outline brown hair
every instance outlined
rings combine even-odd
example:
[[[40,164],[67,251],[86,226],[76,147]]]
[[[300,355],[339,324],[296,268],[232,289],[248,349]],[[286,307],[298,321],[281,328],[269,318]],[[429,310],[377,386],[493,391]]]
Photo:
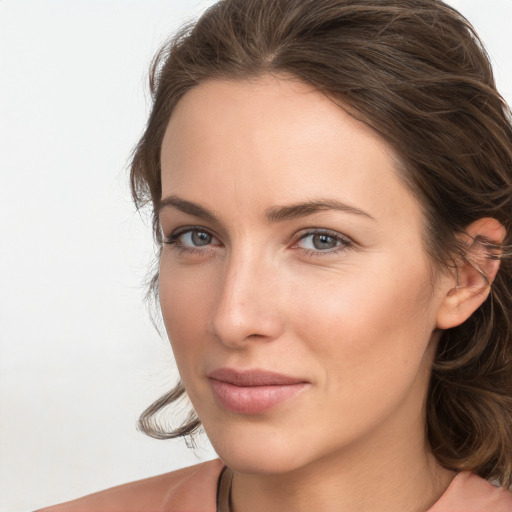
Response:
[[[147,127],[132,157],[131,180],[133,195],[138,207],[150,202],[156,207],[161,199],[160,154],[163,135],[175,105],[188,90],[207,79],[250,79],[266,74],[291,75],[318,89],[347,108],[350,114],[368,124],[393,147],[401,159],[402,177],[422,204],[425,218],[425,248],[437,268],[451,266],[456,258],[465,258],[456,238],[472,221],[491,216],[504,224],[508,235],[502,247],[490,246],[500,252],[501,266],[488,299],[465,323],[442,334],[432,372],[427,405],[427,436],[431,449],[441,464],[450,469],[474,471],[482,477],[498,479],[503,486],[512,483],[512,267],[510,259],[512,225],[512,132],[510,111],[497,91],[486,52],[467,19],[439,0],[222,0],[207,10],[196,23],[184,28],[158,54],[152,66],[151,87],[154,103]],[[168,433],[158,425],[157,413],[186,393],[181,383],[141,414],[140,427],[152,437],[170,438],[194,433],[201,425],[193,412],[184,425]],[[155,239],[161,243],[158,219],[153,214]],[[152,290],[157,293],[158,275],[152,279]]]

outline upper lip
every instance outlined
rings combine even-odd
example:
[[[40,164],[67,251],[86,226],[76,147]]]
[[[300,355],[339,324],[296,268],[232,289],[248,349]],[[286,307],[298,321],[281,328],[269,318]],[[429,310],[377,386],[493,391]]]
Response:
[[[230,368],[219,368],[208,373],[206,377],[216,380],[243,387],[247,387],[281,385],[291,385],[308,382],[306,380],[260,369],[241,370],[237,370]]]

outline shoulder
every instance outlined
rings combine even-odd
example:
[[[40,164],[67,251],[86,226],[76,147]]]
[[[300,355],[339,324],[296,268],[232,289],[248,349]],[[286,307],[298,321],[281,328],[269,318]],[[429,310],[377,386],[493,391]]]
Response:
[[[494,486],[486,480],[470,472],[461,472],[454,479],[444,494],[432,508],[427,512],[512,512],[512,494],[509,490]]]
[[[170,511],[174,512],[185,511],[215,512],[216,508],[217,482],[224,465],[221,461],[217,459],[192,466],[168,473],[114,487],[71,501],[43,509],[37,512],[143,512]]]

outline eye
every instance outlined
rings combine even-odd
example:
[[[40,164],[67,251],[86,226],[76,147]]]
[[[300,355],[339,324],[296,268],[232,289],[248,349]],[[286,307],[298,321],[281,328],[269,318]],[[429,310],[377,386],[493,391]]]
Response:
[[[206,232],[197,230],[193,230],[180,235],[182,245],[191,245],[196,247],[208,245],[212,240],[213,236]]]
[[[314,231],[309,231],[300,235],[299,240],[295,243],[293,247],[302,249],[309,254],[328,253],[338,252],[338,251],[347,249],[352,243],[350,239],[338,233],[324,230],[318,230]]]
[[[204,229],[199,227],[189,227],[180,229],[171,234],[169,238],[164,239],[164,243],[169,244],[175,244],[176,247],[182,250],[188,251],[200,250],[211,245],[220,245],[219,241],[210,233]]]

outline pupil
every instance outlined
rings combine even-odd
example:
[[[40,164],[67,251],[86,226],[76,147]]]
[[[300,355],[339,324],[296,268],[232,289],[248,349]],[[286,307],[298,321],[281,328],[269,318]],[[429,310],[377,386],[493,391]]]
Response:
[[[206,245],[210,242],[211,238],[212,237],[208,234],[204,232],[198,232],[196,231],[192,233],[192,240],[195,246],[200,246]]]
[[[313,238],[313,244],[316,249],[328,249],[336,247],[336,241],[333,237],[326,235],[315,235]]]

